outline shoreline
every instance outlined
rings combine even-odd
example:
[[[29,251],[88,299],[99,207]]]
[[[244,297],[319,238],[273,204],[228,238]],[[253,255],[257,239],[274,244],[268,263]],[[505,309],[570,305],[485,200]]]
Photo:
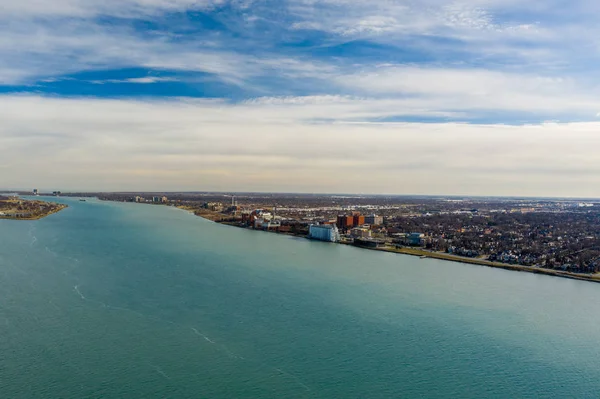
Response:
[[[471,258],[462,257],[445,253],[432,252],[427,250],[408,248],[401,248],[399,249],[387,247],[385,248],[371,249],[375,250],[412,256],[417,256],[421,258],[428,258],[448,261],[500,269],[552,276],[591,282],[600,283],[600,274],[596,276],[595,275],[579,274],[550,269],[546,269],[538,267],[518,265],[508,264],[498,262],[494,262],[483,259]]]
[[[331,243],[334,244],[348,245],[360,249],[383,252],[412,256],[423,258],[428,258],[447,261],[499,269],[545,275],[595,283],[600,283],[600,274],[596,275],[578,274],[556,270],[529,266],[507,264],[483,259],[462,257],[445,253],[435,252],[417,248],[396,248],[392,247],[374,248],[361,247],[350,243]],[[234,224],[224,223],[217,220],[217,214],[209,211],[203,214],[199,214],[191,210],[178,207],[189,212],[194,215],[210,221],[216,223],[232,227],[243,228]],[[304,237],[298,235],[273,232],[273,233],[285,236]],[[248,230],[260,231],[262,230],[254,230],[248,228]]]
[[[16,217],[4,216],[0,216],[0,220],[5,220],[26,221],[35,221],[43,219],[50,216],[54,214],[56,214],[65,209],[69,206],[65,204],[59,204],[57,208],[51,211],[41,215],[37,215],[28,217]]]

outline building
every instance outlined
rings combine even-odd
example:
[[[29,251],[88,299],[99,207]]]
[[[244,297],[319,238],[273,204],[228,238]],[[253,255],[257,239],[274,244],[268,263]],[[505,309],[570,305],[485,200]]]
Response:
[[[37,196],[39,192],[38,193],[38,189],[33,189],[33,195],[36,196]]]
[[[255,219],[254,224],[254,229],[270,230],[274,230],[278,231],[281,226],[281,222],[280,221],[270,220],[259,218],[260,219]]]
[[[354,214],[353,217],[353,226],[361,226],[365,224],[365,217],[362,215],[358,214]]]
[[[154,203],[159,203],[161,202],[161,198],[158,196],[153,196],[152,201]]]
[[[335,225],[310,225],[309,230],[309,238],[322,241],[331,242],[338,242],[340,239],[340,235],[338,229]]]
[[[406,238],[408,243],[408,245],[415,246],[419,246],[423,245],[424,234],[420,233],[409,233]]]
[[[358,212],[355,212],[351,215],[338,215],[336,223],[339,229],[345,229],[343,230],[357,226],[361,226],[365,224],[365,217]]]
[[[250,214],[250,222],[253,222],[252,223],[257,219],[262,219],[266,221],[270,221],[274,218],[272,214],[271,213],[261,209],[253,210]]]
[[[244,212],[243,211],[241,215],[242,219],[242,223],[249,224],[251,223],[251,213],[247,211]]]
[[[225,211],[234,215],[237,215],[240,209],[239,206],[235,205],[228,207]]]
[[[378,226],[383,225],[383,217],[381,216],[374,215],[370,215],[365,217],[365,223],[374,226]]]
[[[164,196],[161,198],[161,202],[164,203],[168,203],[168,197]]]
[[[341,229],[345,229],[350,228],[354,226],[354,220],[353,216],[339,215],[337,218],[337,227]]]
[[[33,215],[31,213],[27,212],[8,213],[4,212],[0,212],[0,216],[14,218],[29,218]]]
[[[355,238],[370,238],[371,236],[371,232],[369,229],[360,227],[356,227],[351,230],[351,236]]]
[[[278,229],[281,225],[280,221],[276,221],[274,215],[271,213],[261,209],[253,210],[250,214],[242,214],[242,221],[249,225],[253,226],[256,229],[260,229],[269,230]]]
[[[216,212],[222,212],[224,208],[223,204],[219,202],[208,202],[203,204],[203,208]]]

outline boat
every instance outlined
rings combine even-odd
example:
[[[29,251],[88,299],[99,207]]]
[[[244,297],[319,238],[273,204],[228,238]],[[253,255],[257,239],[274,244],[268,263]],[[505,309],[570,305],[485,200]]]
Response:
[[[427,256],[423,255],[419,257],[421,258],[419,259],[424,259],[429,258]]]
[[[86,202],[86,199],[81,198],[80,200],[79,198],[79,201],[84,202]]]

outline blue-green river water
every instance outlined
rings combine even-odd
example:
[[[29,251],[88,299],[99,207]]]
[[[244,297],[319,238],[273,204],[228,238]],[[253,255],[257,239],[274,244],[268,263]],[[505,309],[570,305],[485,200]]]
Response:
[[[222,226],[169,207],[62,199],[70,208],[36,222],[0,220],[0,398],[524,398],[599,398],[600,394],[600,284],[383,253]]]

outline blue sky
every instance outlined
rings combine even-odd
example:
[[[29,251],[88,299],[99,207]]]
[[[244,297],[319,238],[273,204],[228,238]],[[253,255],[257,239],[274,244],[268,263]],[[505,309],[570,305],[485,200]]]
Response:
[[[356,179],[367,180],[358,192],[411,194],[546,195],[600,196],[600,190],[593,189],[600,168],[595,159],[596,132],[600,107],[597,65],[600,53],[596,19],[600,6],[593,1],[437,0],[414,1],[396,0],[111,0],[25,0],[0,4],[0,115],[5,123],[0,129],[0,178],[7,187],[49,186],[93,190],[143,189],[343,192]],[[36,154],[35,161],[22,161],[27,154]],[[42,164],[54,165],[40,173]]]

